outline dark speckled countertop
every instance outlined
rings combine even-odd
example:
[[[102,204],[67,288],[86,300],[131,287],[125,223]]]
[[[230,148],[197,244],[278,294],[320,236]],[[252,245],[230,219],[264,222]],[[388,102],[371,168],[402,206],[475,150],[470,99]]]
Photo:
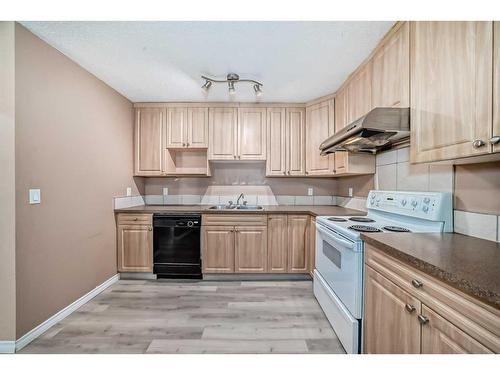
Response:
[[[153,213],[188,212],[195,213],[236,214],[307,214],[315,216],[365,216],[366,212],[361,211],[338,206],[306,206],[299,205],[289,206],[285,205],[265,206],[263,210],[209,210],[210,205],[147,205],[114,210],[117,213]]]
[[[366,242],[421,271],[442,281],[500,310],[500,243],[454,233],[436,233],[432,234],[418,233],[363,233],[362,237]]]

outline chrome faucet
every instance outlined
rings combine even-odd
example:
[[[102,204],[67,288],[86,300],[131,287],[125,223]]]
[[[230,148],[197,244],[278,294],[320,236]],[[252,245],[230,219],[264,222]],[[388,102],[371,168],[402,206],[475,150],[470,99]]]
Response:
[[[242,192],[238,197],[237,199],[236,206],[239,206],[240,205],[239,201],[241,200],[239,199],[244,199],[244,195]],[[246,205],[247,202],[245,201],[243,201],[243,205]]]

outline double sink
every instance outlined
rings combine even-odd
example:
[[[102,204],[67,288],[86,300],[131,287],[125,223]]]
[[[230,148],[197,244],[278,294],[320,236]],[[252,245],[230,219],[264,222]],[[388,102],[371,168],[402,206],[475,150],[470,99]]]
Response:
[[[219,204],[221,205],[216,205],[209,207],[209,210],[263,210],[263,207],[258,205],[231,205]]]

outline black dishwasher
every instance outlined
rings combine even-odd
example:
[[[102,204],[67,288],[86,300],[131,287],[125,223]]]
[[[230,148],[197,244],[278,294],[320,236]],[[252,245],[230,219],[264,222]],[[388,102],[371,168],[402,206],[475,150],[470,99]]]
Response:
[[[154,265],[153,272],[160,278],[191,279],[202,279],[201,266],[200,244],[201,222],[201,216],[196,214],[153,214],[153,246],[154,252],[153,257]]]

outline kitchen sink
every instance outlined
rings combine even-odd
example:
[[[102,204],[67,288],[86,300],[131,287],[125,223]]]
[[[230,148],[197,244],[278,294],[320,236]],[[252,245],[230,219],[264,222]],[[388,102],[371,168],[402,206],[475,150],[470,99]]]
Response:
[[[217,205],[215,205],[208,208],[210,210],[263,210],[263,207],[258,205],[247,205],[233,206],[221,204]]]

